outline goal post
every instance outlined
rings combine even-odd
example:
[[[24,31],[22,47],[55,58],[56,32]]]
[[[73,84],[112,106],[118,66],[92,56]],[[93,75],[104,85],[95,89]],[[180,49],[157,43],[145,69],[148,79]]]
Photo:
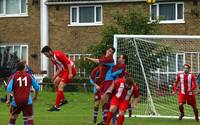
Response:
[[[126,69],[129,73],[139,85],[140,97],[138,108],[134,111],[133,116],[144,117],[174,118],[178,118],[179,114],[177,95],[173,96],[172,97],[173,85],[176,79],[176,75],[183,70],[184,63],[187,63],[191,65],[191,72],[197,75],[200,71],[200,47],[198,47],[200,44],[200,36],[174,35],[114,35],[114,41],[113,45],[116,50],[114,57],[115,62],[117,62],[117,58],[121,54],[126,54],[128,57],[128,63]],[[186,118],[193,118],[194,115],[191,107],[185,104],[185,112]],[[198,96],[196,96],[197,104],[199,103]],[[197,107],[200,109],[200,106]]]

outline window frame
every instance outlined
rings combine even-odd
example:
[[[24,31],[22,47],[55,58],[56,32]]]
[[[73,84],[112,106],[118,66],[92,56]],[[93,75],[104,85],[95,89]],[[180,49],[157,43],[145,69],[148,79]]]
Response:
[[[76,6],[70,6],[70,24],[67,25],[70,26],[96,26],[103,25],[103,15],[102,11],[103,13],[103,9],[102,5],[80,5]],[[79,8],[82,7],[94,7],[94,22],[86,23],[80,23],[79,16],[80,18],[79,12]],[[96,13],[97,7],[100,7],[101,9],[101,21],[96,21],[96,16],[97,18]],[[73,18],[72,13],[72,9],[75,8],[76,8],[76,22],[72,22],[72,16]]]
[[[160,19],[159,24],[169,24],[173,23],[171,24],[176,23],[185,23],[185,17],[184,12],[185,14],[184,2],[158,2],[160,3],[156,3],[152,5],[149,5],[150,18],[149,16],[150,23],[151,22],[155,22],[157,20],[152,20],[152,6],[155,6],[156,4],[156,17],[158,21],[159,19],[159,15],[160,5],[165,4],[175,4],[175,20],[161,20]],[[183,17],[182,19],[178,19],[178,5],[182,5],[183,7],[182,13],[183,11],[182,15],[183,13],[182,17]]]
[[[27,12],[23,13],[22,12],[21,4],[22,0],[19,1],[21,2],[17,4],[19,4],[20,12],[21,13],[15,14],[6,14],[6,8],[7,10],[6,5],[6,1],[8,0],[3,0],[3,13],[0,13],[0,17],[27,17],[28,15],[28,0],[26,0],[26,4],[25,2],[26,7],[26,11]]]
[[[27,52],[26,59],[25,59],[27,64],[30,64],[27,62],[29,62],[28,58],[29,60],[28,56],[29,58],[29,48],[27,44],[0,44],[0,47],[6,47],[4,48],[9,47],[13,48],[12,49],[13,54],[14,52],[14,47],[16,46],[20,46],[20,57],[18,58],[22,59],[22,47],[26,47],[27,48]]]

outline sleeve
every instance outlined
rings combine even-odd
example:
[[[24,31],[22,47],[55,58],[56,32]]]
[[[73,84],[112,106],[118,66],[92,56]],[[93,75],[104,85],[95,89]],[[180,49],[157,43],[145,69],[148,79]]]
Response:
[[[197,77],[197,84],[200,84],[200,73]]]
[[[94,85],[94,81],[90,76],[90,84]]]
[[[139,90],[138,85],[134,85],[133,92],[133,94],[134,98],[140,97],[139,96]]]
[[[99,62],[104,65],[111,66],[115,65],[114,64],[114,62],[113,58],[103,57],[99,59]]]
[[[120,83],[120,84],[117,91],[116,96],[118,98],[120,98],[123,92],[125,85],[124,87],[124,83]]]
[[[120,69],[116,71],[111,73],[111,75],[113,78],[117,78],[122,72],[123,74],[123,69]]]
[[[12,78],[9,82],[7,88],[6,92],[7,90],[7,93],[11,93],[13,89],[14,79]]]
[[[174,85],[174,92],[176,92],[178,83],[180,82],[180,74],[178,74],[177,77],[176,81]]]
[[[191,91],[195,90],[197,86],[196,80],[194,75],[192,73],[192,86]]]
[[[36,80],[31,76],[31,81],[32,85],[36,92],[37,91],[38,92],[40,88],[40,87]]]

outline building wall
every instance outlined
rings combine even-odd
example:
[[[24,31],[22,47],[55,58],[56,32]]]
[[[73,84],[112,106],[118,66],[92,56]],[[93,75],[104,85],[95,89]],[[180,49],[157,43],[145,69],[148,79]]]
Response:
[[[33,68],[34,72],[39,72],[40,70],[40,9],[38,4],[35,4],[33,6],[31,0],[28,3],[28,16],[26,17],[0,17],[0,43],[5,44],[9,43],[11,44],[15,43],[28,44],[28,52],[29,54],[28,59],[29,65]],[[35,58],[34,58],[30,55],[32,55],[35,54],[38,56]]]

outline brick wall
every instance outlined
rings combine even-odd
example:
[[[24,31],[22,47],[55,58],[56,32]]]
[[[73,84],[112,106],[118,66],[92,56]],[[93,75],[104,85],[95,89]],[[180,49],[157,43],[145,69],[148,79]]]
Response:
[[[29,65],[33,68],[35,72],[39,72],[40,70],[40,11],[39,13],[40,8],[39,8],[38,4],[36,4],[32,5],[32,4],[31,0],[30,0],[28,4],[28,16],[26,17],[0,17],[0,43],[4,43],[4,44],[8,43],[12,44],[13,43],[17,43],[28,44],[29,58]],[[34,58],[30,56],[33,54],[37,54],[37,58]]]

